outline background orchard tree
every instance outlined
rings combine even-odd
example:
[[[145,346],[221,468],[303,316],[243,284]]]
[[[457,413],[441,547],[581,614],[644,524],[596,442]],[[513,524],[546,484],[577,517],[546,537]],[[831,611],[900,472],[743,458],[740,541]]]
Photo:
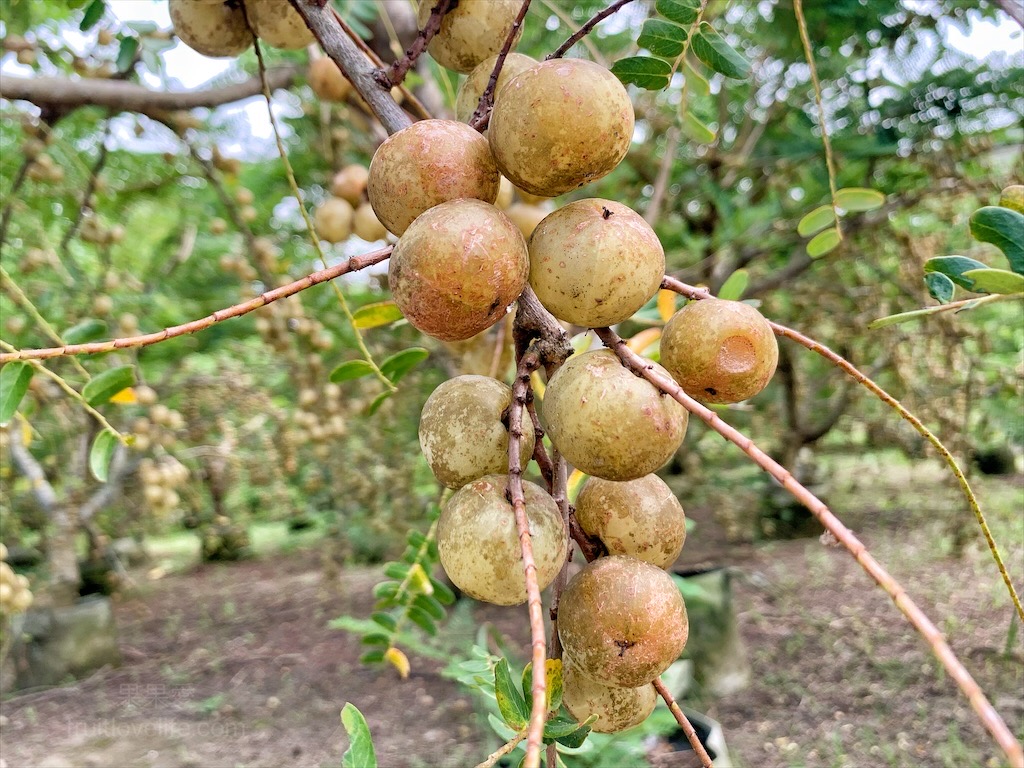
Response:
[[[535,233],[530,248],[550,238],[568,266],[552,287],[528,275],[541,303],[576,331],[613,324],[599,338],[613,350],[570,357],[564,381],[580,359],[596,359],[680,414],[684,426],[653,453],[694,484],[737,464],[716,439],[724,415],[804,484],[829,489],[813,449],[914,442],[887,410],[823,358],[780,343],[778,373],[756,371],[756,384],[720,398],[727,405],[704,410],[668,385],[670,373],[692,394],[681,369],[693,348],[670,349],[674,324],[719,302],[696,300],[666,326],[679,302],[660,285],[699,300],[702,285],[719,298],[752,302],[769,319],[807,331],[869,374],[939,432],[962,464],[992,448],[1019,454],[1024,425],[1006,414],[1021,397],[1019,303],[987,304],[965,320],[946,312],[917,325],[871,331],[869,322],[925,304],[927,260],[949,254],[992,255],[971,239],[966,217],[1020,173],[1018,114],[1024,105],[1019,62],[970,56],[950,45],[951,29],[1006,19],[1010,4],[945,2],[928,6],[840,0],[803,9],[769,4],[672,1],[600,3],[503,0],[498,45],[462,61],[457,24],[474,3],[421,3],[418,17],[404,2],[280,3],[268,22],[261,5],[172,3],[173,30],[148,21],[123,22],[116,6],[97,0],[78,5],[20,0],[5,9],[0,143],[4,194],[0,223],[4,370],[4,542],[45,550],[43,603],[71,603],[82,589],[83,567],[107,590],[128,576],[113,541],[186,527],[197,529],[204,559],[234,559],[249,554],[248,524],[270,520],[327,527],[329,566],[400,558],[378,590],[383,605],[367,656],[409,674],[399,623],[409,620],[430,632],[445,616],[446,588],[431,571],[439,557],[458,587],[475,596],[445,552],[457,504],[436,515],[438,468],[418,457],[420,408],[444,378],[476,373],[516,385],[501,414],[519,462],[516,432],[542,426],[575,467],[598,474],[616,442],[630,460],[638,448],[613,434],[590,466],[571,404],[559,415],[557,369],[569,350],[557,324],[527,293],[513,319],[496,321],[527,284],[526,263],[510,271],[492,308],[460,327],[433,312],[451,285],[429,295],[418,280],[432,262],[455,265],[435,218],[453,232],[502,225],[503,244]],[[619,223],[631,216],[651,247],[635,254],[642,274],[622,316],[559,304],[557,292],[591,268],[560,238],[579,221]],[[533,95],[559,120],[557,87],[547,91],[546,75],[566,68],[599,73],[587,99],[611,100],[602,121],[572,138],[605,151],[592,168],[560,167],[578,147],[540,148],[521,138]],[[744,487],[705,491],[734,540],[802,526],[751,464]],[[503,718],[535,758],[549,690],[562,678],[538,672]],[[206,317],[175,340],[21,363],[17,351],[155,333]],[[233,57],[212,81],[179,88],[181,40],[204,53]],[[449,165],[409,181],[417,161],[406,150],[436,125],[428,117],[464,120],[447,126],[425,154]],[[557,455],[530,472],[567,514],[571,484]],[[586,718],[569,669],[565,677],[568,718],[547,727],[571,744]],[[225,49],[203,38],[214,28],[181,15],[219,13],[236,33]],[[429,183],[479,170],[459,194],[486,202],[452,204]],[[555,50],[568,56],[534,69],[511,53],[501,78],[490,76],[512,40],[538,63]],[[535,669],[545,650],[540,602],[529,592]],[[656,357],[663,325],[662,365],[646,383],[628,349]],[[979,537],[971,516],[949,519],[956,549]],[[530,74],[488,109],[514,67]],[[572,530],[588,558],[612,547]],[[695,385],[708,403],[719,400],[720,376]],[[1012,760],[1017,753],[1005,725],[998,738]],[[542,577],[560,593],[569,574]],[[88,542],[85,567],[75,546],[81,532]],[[538,559],[551,554],[541,535],[533,546]],[[501,705],[507,683],[492,665]],[[971,695],[987,726],[998,721]],[[522,529],[505,543],[519,555]],[[499,183],[498,166],[521,187]],[[580,354],[594,336],[572,338]],[[523,170],[512,157],[535,152]],[[508,461],[513,499],[518,468]],[[802,495],[821,521],[821,503]],[[876,576],[895,598],[899,586]],[[533,515],[528,489],[522,519]]]

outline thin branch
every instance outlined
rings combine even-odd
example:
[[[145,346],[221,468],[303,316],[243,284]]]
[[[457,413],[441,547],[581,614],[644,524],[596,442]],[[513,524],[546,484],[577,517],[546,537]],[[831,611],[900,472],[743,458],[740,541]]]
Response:
[[[13,180],[11,189],[8,194],[8,198],[0,215],[0,249],[6,242],[6,237],[11,218],[16,201],[20,199],[18,193],[25,180],[26,180],[28,171],[33,164],[34,160],[26,155]]]
[[[504,744],[497,750],[489,755],[485,760],[478,764],[475,768],[492,768],[500,759],[514,750],[527,736],[527,729],[518,733],[511,739]]]
[[[1003,750],[1012,765],[1024,764],[1024,750],[973,678],[956,656],[937,627],[911,599],[904,589],[868,551],[866,547],[829,509],[825,504],[800,483],[784,468],[766,454],[747,437],[726,423],[713,411],[687,395],[675,381],[655,371],[653,363],[632,352],[621,338],[609,328],[595,330],[600,339],[615,352],[625,366],[677,401],[723,437],[737,446],[759,466],[776,480],[809,510],[889,596],[931,647],[933,652],[970,702],[982,723]]]
[[[1024,7],[1020,4],[1019,0],[995,0],[996,4],[1019,25],[1024,29]]]
[[[438,0],[432,8],[427,21],[423,28],[419,30],[415,39],[402,57],[393,62],[386,70],[377,70],[376,77],[377,81],[381,86],[389,89],[402,83],[411,68],[426,49],[430,42],[440,29],[444,16],[458,4],[458,0]]]
[[[660,215],[660,211],[665,197],[681,134],[679,127],[674,124],[667,131],[665,149],[655,182],[653,192],[644,214],[644,218],[652,227]]]
[[[108,154],[107,141],[110,135],[112,127],[112,119],[108,119],[105,123],[104,128],[100,141],[100,148],[95,162],[90,170],[88,181],[75,215],[74,219],[63,235],[58,248],[58,257],[62,263],[67,260],[69,243],[77,234],[85,217],[86,211],[94,211],[92,200],[97,188],[99,176],[107,162]],[[75,274],[76,279],[81,280],[82,276],[77,264],[73,260],[69,260]]]
[[[713,763],[690,722],[662,681],[658,678],[652,683],[658,693],[668,706],[687,738],[693,750],[700,760],[703,768],[714,768]]]
[[[514,44],[532,0],[523,0],[519,11],[498,55],[487,84],[469,121],[469,125],[482,133],[489,123],[490,115],[493,105],[496,85],[508,54]]]
[[[553,52],[547,56],[545,60],[549,60],[562,57],[574,44],[589,34],[595,26],[607,17],[615,13],[621,8],[633,0],[616,0],[612,4],[597,13]]]
[[[385,260],[391,255],[393,245],[351,258],[332,267],[315,272],[299,280],[261,294],[247,301],[217,311],[203,318],[148,334],[120,338],[108,341],[87,343],[40,349],[26,349],[0,354],[0,364],[23,359],[45,359],[71,355],[94,354],[109,352],[121,349],[147,346],[161,342],[167,339],[198,332],[225,320],[242,316],[270,303],[296,294],[313,286],[326,282],[342,275],[361,270]]]
[[[541,598],[525,505],[520,448],[523,435],[522,426],[524,409],[529,396],[531,375],[541,364],[539,352],[532,350],[520,357],[509,416],[508,475],[508,492],[514,511],[522,555],[531,631],[532,661],[532,705],[528,729],[525,768],[539,768],[544,725],[547,717],[546,674],[546,641]]]
[[[579,32],[580,27],[557,3],[552,0],[540,0],[540,2],[566,26],[573,33]],[[594,61],[609,69],[610,65],[599,49],[589,37],[583,37],[581,41],[587,49]]]
[[[850,362],[824,345],[788,327],[768,321],[775,334],[789,339],[818,354],[842,370],[870,391],[884,403],[894,410],[934,447],[955,476],[968,503],[982,531],[987,544],[1020,618],[1024,623],[1024,609],[985,518],[981,505],[958,462],[937,436],[895,398]],[[661,286],[692,299],[701,299],[709,297],[709,293],[666,276]]]

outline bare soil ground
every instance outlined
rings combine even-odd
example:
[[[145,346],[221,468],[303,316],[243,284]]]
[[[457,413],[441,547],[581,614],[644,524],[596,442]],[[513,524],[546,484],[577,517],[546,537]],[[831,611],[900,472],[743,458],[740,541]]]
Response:
[[[344,702],[353,701],[368,717],[383,768],[474,765],[496,745],[479,720],[471,697],[438,673],[442,663],[414,656],[411,678],[401,683],[392,671],[362,667],[357,660],[362,650],[354,636],[325,626],[336,615],[367,616],[378,569],[348,568],[337,582],[325,582],[315,549],[275,558],[220,566],[204,566],[146,583],[116,604],[125,662],[74,685],[15,696],[0,706],[0,764],[13,768],[73,766],[163,768],[338,766],[347,742],[338,715]],[[874,588],[850,556],[809,539],[735,549],[732,564],[740,627],[754,671],[751,687],[726,699],[689,702],[721,722],[736,763],[747,768],[907,766],[969,768],[1005,764],[964,699],[884,593]],[[972,544],[960,559],[942,551],[942,532],[927,509],[900,504],[901,480],[895,478],[892,505],[862,509],[847,520],[929,614],[1017,734],[1024,738],[1024,645],[1018,637],[1009,655],[1003,654],[1012,608],[985,551]],[[524,610],[476,606],[477,621],[493,621],[521,649],[528,634]],[[1024,542],[1018,526],[1009,527],[1008,563],[1019,584],[1024,578]],[[1021,480],[1000,481],[1002,492],[1023,500]]]

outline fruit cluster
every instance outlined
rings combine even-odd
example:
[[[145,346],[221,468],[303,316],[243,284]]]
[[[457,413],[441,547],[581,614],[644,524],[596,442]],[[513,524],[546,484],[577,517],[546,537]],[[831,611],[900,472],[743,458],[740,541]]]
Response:
[[[300,49],[314,42],[314,38],[299,13],[289,3],[278,0],[249,0],[245,3],[228,3],[217,0],[170,0],[169,11],[176,35],[188,46],[205,55],[215,57],[237,56],[249,48],[253,41],[250,25],[257,36],[271,46],[284,49]]]
[[[34,601],[27,577],[20,574],[16,574],[6,561],[7,555],[7,547],[0,543],[0,616],[5,616],[26,611]]]

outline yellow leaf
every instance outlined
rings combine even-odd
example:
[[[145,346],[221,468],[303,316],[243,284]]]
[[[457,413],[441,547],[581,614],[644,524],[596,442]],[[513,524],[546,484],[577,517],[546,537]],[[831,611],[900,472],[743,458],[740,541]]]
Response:
[[[543,398],[545,389],[545,385],[538,371],[535,371],[531,377],[531,384],[536,397]]]
[[[408,677],[410,670],[410,664],[408,659],[404,652],[397,648],[391,646],[385,653],[384,659],[392,664],[396,669],[403,680]]]
[[[637,354],[641,354],[659,340],[662,334],[662,329],[655,327],[645,329],[633,336],[627,343],[627,347]]]
[[[20,412],[17,415],[20,423],[21,433],[21,444],[27,448],[32,443],[33,431],[30,422]]]
[[[121,404],[133,404],[137,402],[137,398],[133,387],[128,387],[116,393],[110,398],[110,402]]]
[[[545,663],[547,706],[548,710],[559,707],[562,700],[563,687],[562,662],[560,659],[548,659]]]
[[[576,497],[579,492],[581,486],[588,476],[588,475],[577,469],[575,469],[567,480],[567,491],[570,500],[574,502]]]
[[[416,594],[432,595],[434,591],[433,587],[428,576],[420,563],[414,563],[409,570],[409,583],[411,591]]]
[[[658,294],[657,301],[657,306],[659,314],[663,322],[667,322],[674,315],[676,308],[676,293],[667,289],[661,289]]]

